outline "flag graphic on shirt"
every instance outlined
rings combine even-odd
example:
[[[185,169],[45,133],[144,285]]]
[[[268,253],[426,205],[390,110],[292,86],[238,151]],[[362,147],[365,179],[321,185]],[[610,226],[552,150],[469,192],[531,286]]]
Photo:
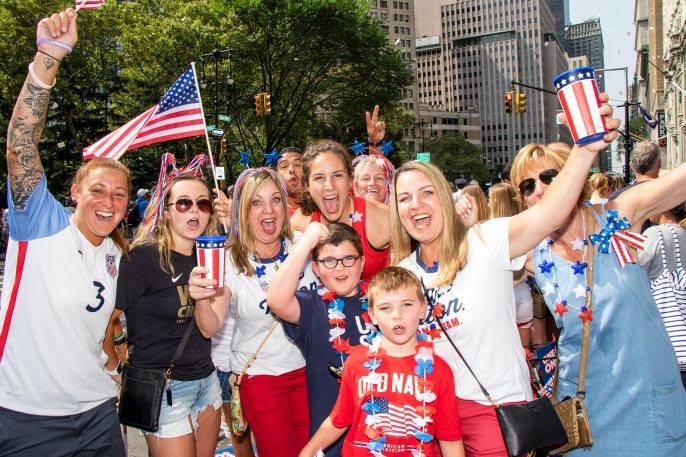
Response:
[[[600,132],[607,131],[604,118],[600,114],[599,108],[601,104],[594,78],[594,74],[591,67],[584,67],[561,74],[553,82],[557,90],[559,99],[564,111],[567,115],[569,127],[575,142]]]
[[[89,159],[95,157],[104,157],[119,159],[125,151],[160,142],[205,134],[205,122],[201,105],[193,66],[190,66],[170,88],[159,103],[82,151],[84,159]]]
[[[412,421],[421,418],[412,405],[396,405],[388,402],[387,398],[375,398],[371,401],[380,407],[380,412],[374,415],[375,421],[378,427],[380,427],[385,435],[392,436],[405,437],[413,433],[418,427]]]
[[[93,10],[98,9],[103,6],[104,2],[103,0],[75,0],[75,6],[77,10]]]
[[[659,121],[651,116],[640,104],[638,104],[638,108],[639,112],[645,121],[651,129],[654,129],[659,125]]]

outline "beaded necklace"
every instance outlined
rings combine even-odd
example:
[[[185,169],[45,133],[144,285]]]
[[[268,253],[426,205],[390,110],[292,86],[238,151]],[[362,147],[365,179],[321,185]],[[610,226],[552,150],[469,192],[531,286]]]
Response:
[[[588,241],[586,231],[586,221],[585,210],[581,210],[583,239],[577,238],[572,241],[572,249],[582,251],[582,260],[576,262],[570,266],[574,273],[574,277],[581,275],[581,280],[573,290],[576,298],[584,298],[584,304],[579,307],[572,306],[567,299],[562,298],[561,289],[558,282],[555,265],[553,261],[551,245],[555,242],[549,237],[546,243],[547,248],[548,260],[544,259],[542,263],[537,266],[540,268],[541,273],[551,273],[553,282],[548,281],[542,288],[545,295],[549,295],[556,294],[555,312],[562,317],[571,308],[580,311],[578,317],[584,321],[588,320],[592,320],[591,310],[587,309],[586,305],[587,301],[587,295],[590,290],[586,278]]]
[[[331,366],[330,368],[337,376],[341,376],[345,359],[348,357],[350,349],[349,339],[344,339],[340,337],[345,333],[346,317],[344,313],[345,301],[334,292],[322,287],[320,291],[323,300],[328,301],[328,317],[331,328],[329,331],[329,340],[332,344],[332,348],[340,359],[340,367]],[[360,316],[366,324],[371,323],[371,320],[368,315],[367,283],[361,280],[357,289],[359,295],[360,307],[363,311]]]
[[[434,372],[433,344],[426,335],[418,333],[414,357],[416,364],[414,370],[415,375],[420,378],[416,385],[422,390],[414,395],[421,404],[415,409],[419,416],[413,423],[418,427],[411,432],[418,442],[415,449],[411,450],[413,457],[421,457],[426,455],[423,450],[424,444],[432,442],[433,436],[426,431],[428,423],[433,422],[432,417],[436,412],[436,408],[427,404],[436,401],[436,395],[432,390],[434,383],[429,380],[429,376]],[[386,439],[377,414],[381,412],[380,403],[387,403],[387,400],[380,396],[377,388],[382,381],[382,376],[375,371],[381,366],[386,351],[381,346],[382,336],[379,331],[370,340],[370,345],[367,352],[368,361],[363,364],[370,372],[367,378],[368,389],[365,394],[367,400],[363,402],[362,409],[367,414],[365,434],[370,440],[367,446],[373,456],[382,457]]]

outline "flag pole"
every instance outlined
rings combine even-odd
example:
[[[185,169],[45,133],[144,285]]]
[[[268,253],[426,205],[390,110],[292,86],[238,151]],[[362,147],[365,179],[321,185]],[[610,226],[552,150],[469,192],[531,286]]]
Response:
[[[76,6],[75,11],[76,12],[77,12],[85,5],[86,1],[87,0],[81,0],[81,2]]]
[[[202,118],[205,132],[206,144],[208,152],[214,185],[218,192],[221,192],[218,183],[216,176],[216,172],[213,158],[213,154],[205,119],[204,107],[202,101],[197,79],[197,75],[195,66],[194,62],[191,62],[193,72],[195,88],[198,94],[198,100],[200,105],[201,113]],[[223,221],[222,224],[226,234],[228,232],[228,227]]]

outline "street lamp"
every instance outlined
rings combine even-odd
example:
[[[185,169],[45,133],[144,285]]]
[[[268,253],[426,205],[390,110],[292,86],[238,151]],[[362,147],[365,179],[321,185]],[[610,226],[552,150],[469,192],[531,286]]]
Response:
[[[433,122],[427,122],[423,120],[417,123],[413,123],[413,127],[415,128],[420,127],[421,143],[421,147],[422,151],[420,152],[426,152],[425,150],[424,133],[424,127],[427,125],[431,126],[430,127],[430,138],[434,137],[433,136]],[[416,139],[416,134],[415,137]]]
[[[624,107],[625,123],[625,133],[620,132],[624,138],[625,145],[624,156],[624,178],[627,185],[630,181],[630,166],[629,166],[632,143],[629,130],[629,108],[631,104],[629,101],[628,68],[628,67],[620,67],[616,68],[603,68],[595,69],[596,73],[612,71],[623,71],[625,78],[625,100],[623,105],[619,107]]]
[[[234,77],[232,69],[233,48],[224,49],[220,49],[217,43],[214,49],[209,53],[202,54],[199,58],[202,65],[201,76],[199,84],[202,89],[206,89],[208,85],[205,72],[205,63],[214,62],[214,81],[210,84],[214,85],[213,98],[214,115],[213,130],[217,129],[219,122],[219,66],[219,62],[225,60],[229,60],[229,68],[226,80],[227,86],[232,86],[234,82]],[[219,154],[219,146],[223,133],[221,130],[217,133],[213,132],[214,142],[214,156],[218,158]],[[231,168],[227,161],[227,167],[230,181],[233,181]]]

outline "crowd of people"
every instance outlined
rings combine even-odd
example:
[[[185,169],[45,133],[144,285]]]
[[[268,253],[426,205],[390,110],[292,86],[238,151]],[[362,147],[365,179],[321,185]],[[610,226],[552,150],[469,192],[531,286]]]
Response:
[[[16,103],[7,135],[8,211],[3,224],[9,228],[5,280],[0,308],[0,456],[47,455],[126,456],[117,414],[117,386],[126,367],[170,369],[157,430],[144,433],[152,457],[214,456],[222,418],[232,426],[231,393],[237,388],[248,432],[231,431],[236,457],[254,457],[253,442],[260,457],[369,456],[508,456],[493,404],[524,403],[535,396],[525,349],[547,335],[537,327],[527,277],[534,278],[557,328],[557,399],[577,395],[583,326],[591,321],[584,398],[595,442],[590,450],[573,450],[568,455],[686,456],[686,273],[683,268],[686,237],[686,163],[659,177],[659,147],[649,142],[637,144],[631,161],[637,181],[624,187],[610,176],[588,176],[597,154],[616,138],[619,123],[602,93],[600,110],[609,131],[602,139],[585,145],[529,144],[516,153],[507,182],[484,189],[461,178],[456,193],[436,165],[410,160],[396,169],[378,148],[386,133],[377,108],[366,114],[369,154],[353,159],[345,146],[331,139],[313,140],[303,148],[284,147],[274,168],[248,168],[239,175],[229,196],[210,188],[194,168],[174,173],[154,188],[138,190],[141,223],[130,245],[118,228],[127,213],[131,188],[131,172],[117,160],[95,158],[81,165],[71,186],[72,212],[49,192],[37,147],[60,64],[77,42],[76,14],[71,8],[41,20],[37,27],[38,49]],[[228,228],[222,286],[196,261],[196,237],[220,234],[220,225]],[[646,243],[639,236],[648,220],[657,226],[645,229]]]

